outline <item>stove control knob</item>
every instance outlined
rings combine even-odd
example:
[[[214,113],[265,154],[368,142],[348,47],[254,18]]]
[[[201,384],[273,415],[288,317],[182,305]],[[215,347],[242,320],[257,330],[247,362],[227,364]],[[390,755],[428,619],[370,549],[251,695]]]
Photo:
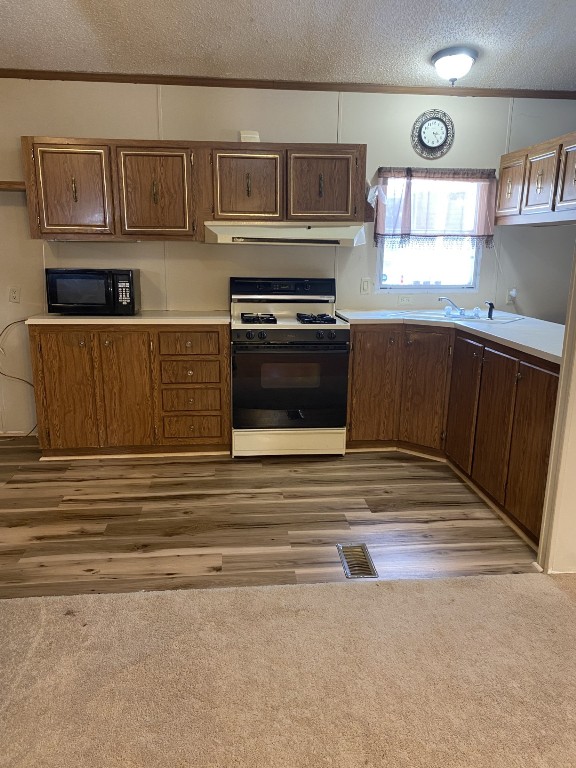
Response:
[[[332,330],[331,329],[328,333],[328,338],[332,340],[336,338],[336,332]]]
[[[250,331],[246,332],[246,339],[251,340],[252,340],[255,338],[255,334],[253,331]]]
[[[267,337],[267,333],[264,331],[260,331],[258,334],[258,338],[261,340],[265,340]]]
[[[316,338],[320,340],[324,338],[324,332],[320,330],[316,332]]]

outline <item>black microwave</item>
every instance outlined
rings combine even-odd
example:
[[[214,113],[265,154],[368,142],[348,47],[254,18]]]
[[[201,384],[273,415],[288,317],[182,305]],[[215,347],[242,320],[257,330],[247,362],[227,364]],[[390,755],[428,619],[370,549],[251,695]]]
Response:
[[[48,312],[53,313],[76,315],[96,315],[127,316],[136,314],[140,308],[139,269],[87,269],[51,268],[45,270]]]

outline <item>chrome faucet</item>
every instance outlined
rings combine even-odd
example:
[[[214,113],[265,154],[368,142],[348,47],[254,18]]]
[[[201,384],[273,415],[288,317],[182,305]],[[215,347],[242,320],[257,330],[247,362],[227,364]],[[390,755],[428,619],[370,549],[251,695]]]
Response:
[[[464,316],[465,312],[465,309],[460,307],[453,301],[448,297],[442,296],[438,298],[438,301],[445,301],[449,302],[452,306],[458,313],[459,315]]]

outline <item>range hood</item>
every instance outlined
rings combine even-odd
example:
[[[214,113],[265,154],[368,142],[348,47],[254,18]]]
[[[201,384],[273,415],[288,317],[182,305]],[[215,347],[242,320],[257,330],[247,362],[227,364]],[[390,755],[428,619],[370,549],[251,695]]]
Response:
[[[205,221],[205,243],[284,245],[329,246],[342,246],[351,247],[365,244],[366,240],[363,222],[259,222]]]

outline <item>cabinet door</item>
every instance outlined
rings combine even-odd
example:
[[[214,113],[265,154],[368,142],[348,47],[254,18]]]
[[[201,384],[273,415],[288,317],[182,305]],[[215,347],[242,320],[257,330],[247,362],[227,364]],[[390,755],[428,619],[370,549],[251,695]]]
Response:
[[[472,474],[474,481],[500,503],[504,503],[507,472],[519,361],[515,358],[486,348],[484,352],[476,429]]]
[[[41,232],[45,234],[112,234],[114,230],[113,222],[109,148],[105,146],[79,146],[34,145],[34,150],[38,198],[39,224]]]
[[[573,141],[565,142],[562,147],[559,176],[554,210],[566,210],[576,208],[576,134]]]
[[[163,236],[191,234],[195,233],[195,223],[190,213],[190,184],[191,152],[186,149],[151,149],[119,148],[117,151],[121,194],[122,232],[126,234],[159,234]]]
[[[215,213],[216,219],[259,219],[282,220],[284,211],[283,195],[284,181],[283,169],[284,165],[284,152],[230,152],[215,150],[213,154]]]
[[[445,452],[462,469],[469,474],[471,470],[476,421],[482,365],[483,345],[468,339],[457,337],[454,346],[446,435]]]
[[[556,185],[558,165],[559,148],[557,145],[544,151],[529,154],[527,160],[526,179],[523,205],[521,210],[522,214],[538,213],[551,211]]]
[[[445,413],[449,365],[450,336],[448,332],[411,330],[404,330],[402,396],[399,429],[399,440],[437,449],[442,449],[445,418]]]
[[[362,328],[352,327],[352,374],[351,372],[349,435],[350,440],[396,440],[398,436],[398,424],[401,375],[400,377],[401,330],[400,326],[381,326],[375,325]]]
[[[70,331],[41,332],[40,345],[45,398],[43,406],[44,416],[43,422],[47,427],[47,447],[54,449],[66,449],[95,447],[99,446],[99,438],[91,337],[91,333]]]
[[[355,183],[358,166],[358,157],[356,152],[339,152],[327,153],[301,152],[289,150],[288,155],[288,219],[312,219],[341,220],[346,219],[353,220],[357,213],[354,197]]]
[[[514,414],[505,503],[505,508],[537,539],[539,537],[554,419],[558,384],[558,374],[521,362],[519,368],[519,373]]]
[[[137,446],[154,444],[154,430],[150,346],[149,333],[141,331],[102,331],[98,333],[102,389],[102,405],[108,446]]]
[[[526,165],[526,155],[518,156],[502,156],[499,174],[496,215],[519,215],[521,206]]]

